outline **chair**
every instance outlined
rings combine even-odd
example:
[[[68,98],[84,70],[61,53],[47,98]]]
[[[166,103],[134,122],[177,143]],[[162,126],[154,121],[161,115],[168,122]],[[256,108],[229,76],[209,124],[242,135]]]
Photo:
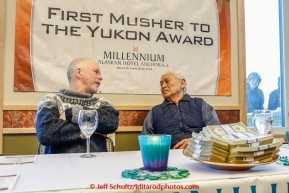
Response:
[[[114,145],[113,140],[109,137],[107,135],[106,140],[106,146],[107,152],[114,152]]]
[[[114,145],[113,141],[110,137],[106,137],[106,146],[107,152],[114,152]],[[44,154],[45,148],[46,147],[38,142],[38,149],[37,153],[40,154]]]
[[[46,147],[38,142],[38,149],[37,153],[40,154],[44,154],[45,148]]]

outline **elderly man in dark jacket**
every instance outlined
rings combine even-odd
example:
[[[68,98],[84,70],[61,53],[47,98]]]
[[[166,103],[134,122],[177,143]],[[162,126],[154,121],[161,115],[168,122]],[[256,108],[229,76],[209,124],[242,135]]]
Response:
[[[198,133],[207,125],[215,125],[220,124],[216,113],[213,107],[206,103],[203,99],[199,98],[192,98],[187,94],[185,94],[186,82],[185,78],[178,73],[170,72],[164,74],[161,78],[160,82],[161,90],[164,99],[163,103],[156,106],[149,112],[145,120],[143,125],[142,134],[167,134],[172,135],[171,148],[177,149],[182,148],[182,149],[186,148],[192,136],[192,132],[196,132]]]

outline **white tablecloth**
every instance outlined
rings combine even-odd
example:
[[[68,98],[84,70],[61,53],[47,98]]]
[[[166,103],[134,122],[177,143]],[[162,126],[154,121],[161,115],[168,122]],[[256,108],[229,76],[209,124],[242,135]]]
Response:
[[[216,170],[202,163],[189,159],[182,154],[182,150],[171,150],[169,156],[169,166],[188,169],[190,172],[190,176],[180,180],[156,180],[158,181],[148,180],[140,181],[133,179],[129,179],[121,177],[121,172],[126,169],[142,168],[141,152],[137,151],[100,153],[95,153],[97,158],[80,158],[80,154],[38,155],[36,163],[28,164],[0,165],[0,175],[19,174],[20,176],[12,192],[37,192],[42,191],[85,192],[134,192],[136,188],[142,187],[136,192],[156,192],[156,188],[161,184],[167,187],[163,192],[210,193],[271,193],[276,192],[288,192],[289,174],[289,167],[275,163],[267,165],[255,167],[245,171],[232,171]],[[279,155],[289,155],[289,149],[285,148],[281,148]],[[197,189],[185,189],[184,185],[196,185]],[[102,186],[104,189],[90,189],[91,183],[96,187]],[[124,188],[134,188],[132,189],[122,189]],[[154,185],[149,188],[148,185]],[[0,156],[0,160],[4,158]]]

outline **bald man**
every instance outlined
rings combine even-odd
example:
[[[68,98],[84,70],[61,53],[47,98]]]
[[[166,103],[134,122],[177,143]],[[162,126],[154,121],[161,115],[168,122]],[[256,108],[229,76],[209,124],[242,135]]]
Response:
[[[43,97],[39,103],[36,120],[36,131],[37,137],[40,143],[45,146],[45,154],[72,153],[79,153],[86,152],[86,137],[82,134],[78,125],[78,116],[79,110],[86,109],[96,109],[99,116],[98,126],[95,133],[90,137],[90,152],[101,152],[106,151],[106,135],[115,132],[118,127],[118,117],[119,113],[112,105],[109,101],[103,98],[99,98],[92,96],[97,92],[103,78],[98,64],[93,59],[87,58],[75,58],[70,64],[67,70],[67,75],[70,87],[67,89],[61,89],[59,93],[55,94],[49,94]]]

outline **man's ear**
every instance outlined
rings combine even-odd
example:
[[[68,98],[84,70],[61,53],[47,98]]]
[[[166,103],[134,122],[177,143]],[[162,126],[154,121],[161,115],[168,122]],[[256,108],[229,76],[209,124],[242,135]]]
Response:
[[[77,78],[81,79],[82,75],[81,77],[81,70],[82,69],[78,68],[76,69],[76,73],[75,73]]]
[[[186,80],[184,79],[182,79],[181,82],[181,87],[182,89],[185,88],[186,84]]]

